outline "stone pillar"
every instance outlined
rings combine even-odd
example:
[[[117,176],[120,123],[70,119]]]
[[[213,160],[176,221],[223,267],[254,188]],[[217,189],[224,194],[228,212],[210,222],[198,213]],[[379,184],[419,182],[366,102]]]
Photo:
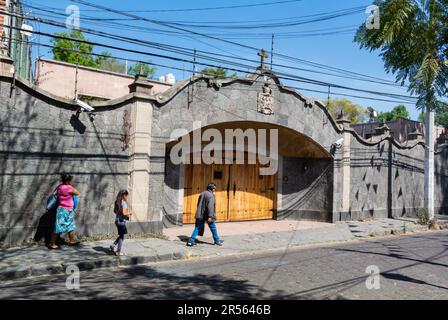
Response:
[[[153,93],[152,90],[153,86],[147,79],[147,78],[141,75],[137,75],[133,83],[129,85],[130,91],[130,93],[139,93],[147,95],[151,95]]]
[[[384,123],[382,124],[376,128],[375,129],[375,134],[378,136],[384,135],[389,136],[390,134],[390,128]]]
[[[434,112],[427,106],[426,115],[425,138],[426,149],[425,147],[425,166],[424,171],[425,175],[424,192],[424,204],[425,208],[428,212],[430,219],[434,219],[434,181],[435,177],[434,166]]]
[[[342,152],[341,171],[341,195],[342,199],[341,208],[342,217],[347,217],[343,220],[346,220],[350,211],[350,204],[351,182],[350,162],[351,152],[351,140],[350,121],[344,117],[343,117],[339,119],[338,118],[337,123],[342,125],[344,129],[343,136]]]
[[[129,174],[129,183],[130,201],[131,209],[134,213],[133,219],[139,222],[144,222],[148,221],[148,204],[149,194],[150,172],[151,139],[152,119],[153,106],[149,100],[138,98],[137,94],[131,108],[130,149]],[[151,93],[152,85],[137,75],[135,82],[129,86],[131,93],[135,93],[148,95]]]

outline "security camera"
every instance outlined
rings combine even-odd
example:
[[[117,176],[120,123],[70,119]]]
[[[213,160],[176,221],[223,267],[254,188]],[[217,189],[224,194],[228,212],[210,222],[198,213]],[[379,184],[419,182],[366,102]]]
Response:
[[[341,148],[344,141],[344,139],[342,138],[339,139],[332,145],[337,148]]]
[[[81,107],[84,111],[91,112],[93,112],[95,109],[86,103],[78,99],[76,101],[77,105]]]

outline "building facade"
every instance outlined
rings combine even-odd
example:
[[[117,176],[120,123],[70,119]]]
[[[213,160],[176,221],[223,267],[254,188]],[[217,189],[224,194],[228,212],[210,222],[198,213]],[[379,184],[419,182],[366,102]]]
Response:
[[[0,10],[3,11],[9,12],[10,15],[0,14],[0,24],[1,50],[3,55],[6,55],[14,61],[14,64],[16,75],[29,81],[32,79],[32,58],[30,41],[29,36],[20,30],[26,21],[23,18],[24,13],[22,1],[18,0],[0,0]]]
[[[110,100],[122,97],[129,93],[129,87],[134,81],[134,77],[126,74],[113,72],[87,67],[74,65],[69,63],[41,58],[36,62],[35,83],[39,88],[57,96],[67,99],[75,100],[75,94],[82,100]],[[153,86],[152,90],[154,94],[160,93],[165,91],[172,87],[170,83],[153,80],[147,80]]]
[[[245,77],[220,81],[201,75],[178,83],[163,93],[155,93],[153,83],[140,77],[135,78],[128,94],[116,99],[95,104],[95,117],[83,112],[71,100],[58,97],[13,76],[4,62],[1,69],[0,148],[0,242],[15,243],[39,238],[51,231],[52,214],[45,211],[46,199],[58,183],[61,171],[74,174],[74,182],[81,195],[76,217],[79,233],[87,235],[115,233],[113,203],[117,192],[124,187],[130,190],[130,205],[134,213],[128,226],[130,233],[161,232],[165,228],[193,222],[193,214],[198,196],[209,181],[217,183],[217,208],[219,221],[247,221],[263,219],[311,220],[333,222],[369,218],[398,217],[413,215],[424,206],[424,142],[418,139],[410,143],[402,144],[392,138],[387,127],[370,140],[361,138],[346,119],[333,119],[323,104],[283,85],[273,72],[261,68]],[[228,160],[221,163],[208,163],[202,154],[211,138],[207,133],[225,134],[227,130],[277,132],[278,139],[271,138],[266,142],[264,156],[272,156],[277,169],[269,175],[261,175],[259,169],[267,165],[263,160],[234,162],[234,140],[221,144],[223,153],[212,153]],[[435,206],[438,213],[445,213],[448,206],[448,157],[446,145],[437,145],[435,160],[436,171]],[[185,163],[174,161],[180,142],[193,147],[182,150],[182,158],[189,159],[201,154],[199,162]],[[255,152],[244,139],[242,151],[245,160]],[[274,155],[271,151],[272,141],[279,141]],[[199,137],[199,150],[193,142]]]
[[[405,143],[407,141],[411,141],[420,138],[424,139],[425,132],[423,122],[417,121],[401,118],[400,119],[385,122],[385,125],[389,128],[391,136],[397,141],[401,143]],[[375,136],[377,129],[381,127],[383,123],[375,122],[368,123],[352,124],[351,127],[363,138],[368,140]],[[435,139],[434,143],[441,139],[446,140],[447,129],[443,126],[435,126],[435,133],[434,135]]]

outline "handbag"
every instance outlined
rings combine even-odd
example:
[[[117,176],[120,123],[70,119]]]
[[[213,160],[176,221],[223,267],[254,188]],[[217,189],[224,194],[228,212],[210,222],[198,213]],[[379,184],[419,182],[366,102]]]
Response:
[[[58,185],[53,192],[49,197],[47,200],[46,209],[47,211],[51,211],[56,209],[58,205],[58,201],[57,197],[56,192],[60,185]]]
[[[47,211],[51,211],[57,208],[58,204],[57,196],[53,193],[47,200],[46,209]]]

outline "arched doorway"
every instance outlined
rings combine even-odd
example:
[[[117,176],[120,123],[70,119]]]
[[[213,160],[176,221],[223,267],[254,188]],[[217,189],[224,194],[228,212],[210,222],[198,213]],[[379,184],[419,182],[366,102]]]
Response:
[[[212,181],[217,185],[215,194],[217,213],[217,220],[221,222],[258,220],[274,218],[276,206],[276,201],[277,187],[276,183],[277,174],[273,175],[259,175],[260,163],[255,164],[226,164],[196,165],[192,164],[186,165],[185,172],[183,223],[194,223],[195,219],[195,214],[199,195],[207,184]]]
[[[228,123],[222,123],[198,129],[201,135],[208,129],[213,129],[225,136],[225,130],[241,130],[246,133],[248,129],[254,129],[257,133],[261,130],[277,130],[278,139],[277,158],[279,165],[284,162],[288,172],[283,172],[281,167],[271,175],[260,174],[260,168],[267,168],[266,162],[261,163],[258,158],[253,163],[252,150],[248,150],[249,139],[245,140],[243,148],[238,151],[244,151],[244,163],[236,163],[236,153],[234,149],[231,163],[224,162],[228,157],[229,144],[223,144],[223,154],[227,158],[219,163],[192,163],[184,164],[181,174],[183,182],[180,186],[183,190],[179,205],[182,211],[182,223],[194,223],[198,198],[209,182],[215,182],[217,186],[216,195],[217,221],[244,221],[286,218],[302,210],[307,211],[299,213],[306,219],[313,219],[314,211],[325,211],[316,220],[329,220],[331,216],[332,186],[332,176],[322,175],[321,172],[332,172],[332,156],[318,144],[306,136],[289,128],[273,124],[244,121]],[[326,199],[322,209],[310,209],[299,201],[310,197],[310,193],[318,188],[319,180],[330,180],[327,184],[331,190],[325,192]],[[307,162],[311,168],[315,162],[325,164],[316,168],[314,173],[308,174],[305,167]],[[266,145],[264,157],[271,151],[270,139]],[[191,144],[193,139],[194,132],[190,132]],[[170,150],[175,142],[166,147]],[[195,155],[192,151],[190,160]],[[202,144],[202,151],[206,144]]]

